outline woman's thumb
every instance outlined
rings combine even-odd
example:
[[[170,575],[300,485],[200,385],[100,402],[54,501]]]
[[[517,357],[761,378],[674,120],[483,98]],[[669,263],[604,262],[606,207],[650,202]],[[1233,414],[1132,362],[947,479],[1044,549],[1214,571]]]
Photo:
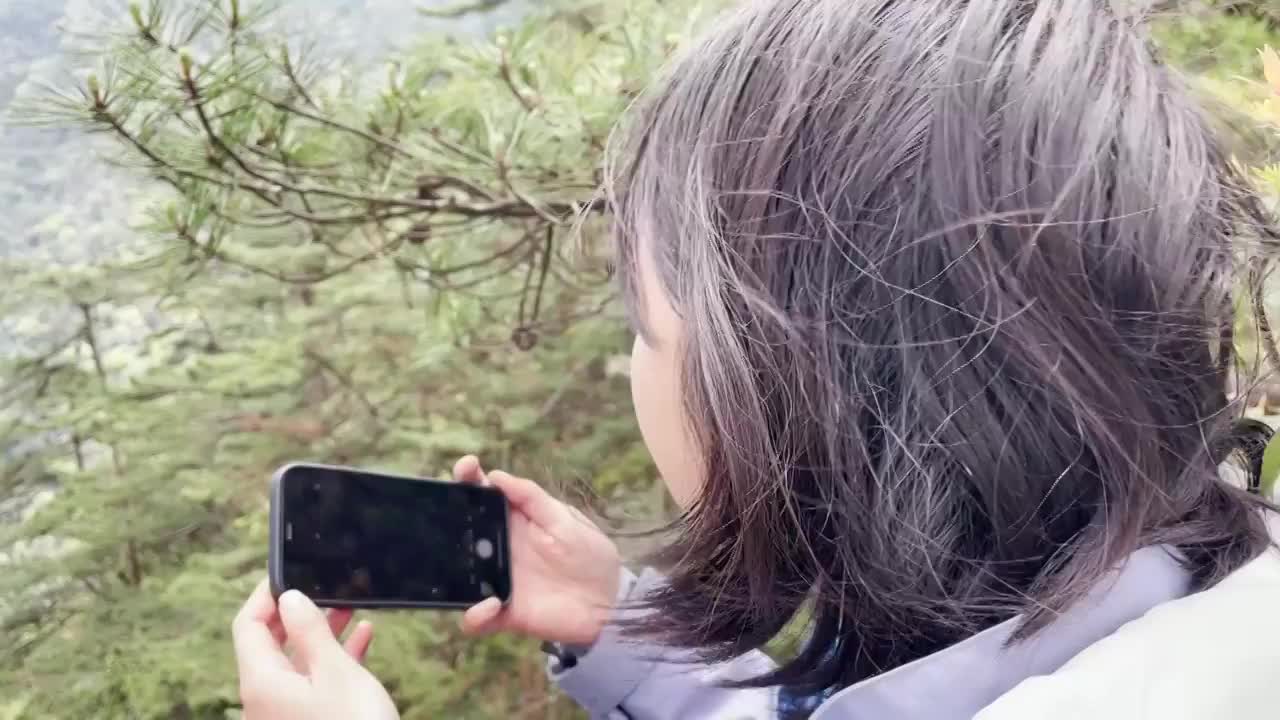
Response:
[[[461,626],[464,632],[469,635],[483,635],[497,630],[500,624],[500,619],[503,608],[501,601],[494,597],[490,597],[468,609],[462,617]]]
[[[279,602],[279,609],[281,620],[290,643],[294,649],[297,657],[308,669],[313,668],[327,657],[346,657],[339,642],[332,632],[325,614],[308,598],[300,592],[292,589],[281,596]]]

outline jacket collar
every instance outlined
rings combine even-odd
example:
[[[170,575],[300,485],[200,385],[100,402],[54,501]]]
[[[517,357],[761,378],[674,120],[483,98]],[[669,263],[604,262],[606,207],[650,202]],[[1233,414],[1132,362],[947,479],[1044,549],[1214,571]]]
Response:
[[[1083,599],[1032,638],[1009,646],[1008,642],[1019,623],[1016,618],[986,630],[941,651],[849,687],[833,695],[813,713],[810,720],[968,720],[1023,681],[1033,677],[1051,674],[1086,648],[1108,636],[1127,623],[1140,618],[1156,606],[1189,595],[1192,578],[1169,549],[1154,546],[1134,553],[1127,562]]]

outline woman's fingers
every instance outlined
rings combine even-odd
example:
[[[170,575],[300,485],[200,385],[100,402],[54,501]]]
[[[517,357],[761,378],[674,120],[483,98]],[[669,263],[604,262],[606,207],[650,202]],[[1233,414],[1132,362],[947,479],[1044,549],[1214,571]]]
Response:
[[[325,662],[342,656],[343,648],[332,632],[329,619],[308,597],[296,590],[289,590],[280,597],[279,612],[296,658],[301,664],[300,668],[310,673]]]
[[[354,614],[354,610],[337,608],[325,610],[325,617],[330,631],[335,638],[340,638],[350,622]],[[286,646],[288,642],[288,637],[279,613],[268,624],[269,629],[279,645],[285,649],[286,655],[290,656],[290,649]],[[301,669],[302,665],[298,663],[296,667]]]
[[[599,530],[599,526],[584,513],[574,506],[566,504],[565,507],[571,516],[591,529]]]
[[[537,484],[530,480],[513,476],[503,471],[484,472],[476,456],[468,455],[458,460],[453,469],[455,481],[498,487],[511,505],[525,515],[536,525],[546,530],[558,527],[565,521],[573,518],[566,506],[558,501]],[[592,525],[583,515],[582,520]]]
[[[504,609],[500,600],[490,597],[471,607],[464,613],[461,624],[463,631],[469,635],[483,635],[499,629],[500,620]]]
[[[535,525],[547,532],[562,526],[566,520],[572,519],[565,505],[558,501],[536,483],[528,479],[516,477],[502,471],[495,471],[488,474],[490,483],[501,490],[513,508],[523,513]]]
[[[459,482],[487,485],[488,481],[477,457],[469,455],[458,460],[455,464],[453,471],[454,479]]]
[[[367,655],[373,636],[373,625],[367,621],[360,621],[356,626],[343,644],[345,651],[358,662],[363,664]]]
[[[287,641],[287,636],[278,614],[277,614],[266,624],[276,642],[283,648]]]
[[[354,612],[349,609],[330,609],[326,613],[329,626],[331,631],[335,638],[340,638],[352,619]]]
[[[272,628],[274,621],[278,621],[276,603],[270,592],[268,581],[264,579],[255,589],[236,616],[232,625],[233,642],[240,677],[244,678],[281,670],[292,671],[292,667]]]

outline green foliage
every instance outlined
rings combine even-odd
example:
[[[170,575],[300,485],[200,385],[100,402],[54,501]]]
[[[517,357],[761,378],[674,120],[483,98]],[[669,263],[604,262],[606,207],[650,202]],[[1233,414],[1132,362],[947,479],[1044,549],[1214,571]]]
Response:
[[[1280,441],[1272,440],[1265,448],[1260,476],[1260,490],[1266,497],[1274,497],[1278,482],[1280,482]]]
[[[463,452],[544,480],[566,493],[638,511],[663,512],[665,500],[634,431],[626,383],[616,369],[628,342],[610,299],[598,243],[605,210],[594,194],[605,135],[629,99],[702,15],[701,3],[643,0],[560,3],[481,43],[428,35],[374,77],[335,66],[283,36],[265,2],[206,0],[146,0],[120,10],[115,25],[81,41],[91,67],[25,110],[28,122],[85,128],[109,142],[114,161],[148,184],[136,210],[136,236],[109,248],[104,263],[54,264],[45,259],[0,260],[11,291],[0,298],[0,316],[26,319],[20,345],[0,360],[0,633],[11,642],[0,664],[0,718],[233,718],[238,716],[227,624],[266,564],[266,479],[278,464],[303,458],[436,475]],[[449,616],[407,613],[380,617],[371,665],[392,690],[405,718],[570,718],[573,710],[548,687],[535,646],[508,638],[464,642]],[[1278,39],[1262,14],[1226,14],[1213,5],[1163,23],[1157,33],[1170,58],[1199,74],[1206,88],[1266,123],[1279,124],[1256,51]],[[1248,156],[1263,189],[1280,199],[1280,168]],[[66,215],[50,215],[42,233],[83,233]],[[577,257],[571,220],[584,212],[587,256]],[[135,202],[121,189],[111,199]]]
[[[1226,14],[1207,8],[1197,11],[1189,9],[1161,17],[1156,29],[1156,35],[1161,47],[1170,61],[1189,71],[1214,79],[1235,79],[1241,76],[1257,77],[1257,50],[1276,40],[1276,26],[1264,19],[1247,14]]]
[[[613,370],[629,342],[613,308],[599,246],[603,207],[594,194],[604,140],[621,109],[700,14],[696,6],[648,1],[567,5],[542,12],[482,43],[427,36],[376,77],[342,72],[269,31],[271,15],[264,3],[154,1],[134,4],[85,49],[96,68],[24,109],[28,122],[81,126],[113,140],[114,160],[157,187],[138,209],[137,241],[114,249],[106,263],[68,267],[11,259],[2,270],[18,291],[2,300],[5,317],[56,317],[57,323],[34,323],[25,350],[4,360],[0,436],[9,450],[1,481],[18,521],[0,525],[0,631],[14,642],[0,664],[1,713],[14,718],[234,718],[237,704],[227,622],[266,566],[266,480],[277,465],[302,458],[440,476],[461,453],[478,452],[489,466],[510,467],[576,494],[652,500],[653,475],[635,432],[625,378]],[[405,718],[568,717],[572,709],[547,686],[535,645],[507,638],[464,642],[451,616],[415,613],[380,618],[371,666],[393,691]],[[585,212],[586,257],[577,255],[573,219]]]
[[[1280,46],[1280,18],[1273,3],[1226,0],[1185,2],[1181,11],[1162,16],[1154,31],[1166,58],[1188,73],[1209,104],[1238,135],[1236,162],[1255,180],[1261,196],[1273,213],[1280,209],[1280,165],[1276,160],[1276,150],[1280,148],[1280,57],[1269,49]],[[1241,298],[1235,338],[1250,377],[1260,369],[1263,382],[1257,387],[1240,387],[1236,391],[1246,394],[1248,413],[1280,425],[1280,394],[1271,375],[1280,365],[1280,353],[1261,328],[1274,328],[1280,306],[1270,289],[1258,304],[1250,298]],[[1242,262],[1253,263],[1260,256],[1258,238],[1242,237],[1240,246]],[[1264,470],[1264,491],[1274,496],[1275,468],[1269,463]]]

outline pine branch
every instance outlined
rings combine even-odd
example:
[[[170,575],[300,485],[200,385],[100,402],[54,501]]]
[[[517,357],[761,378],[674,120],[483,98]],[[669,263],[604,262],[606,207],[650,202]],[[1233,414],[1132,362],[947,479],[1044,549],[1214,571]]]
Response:
[[[77,307],[81,314],[83,323],[82,327],[83,337],[90,350],[94,368],[103,390],[107,391],[107,374],[105,370],[100,349],[96,335],[92,313],[92,305],[78,302]]]
[[[524,91],[519,87],[512,72],[509,54],[504,46],[500,51],[499,70],[500,76],[508,89],[526,111],[531,113],[535,111],[539,104],[538,99],[528,97]]]
[[[81,314],[83,324],[82,328],[83,338],[90,350],[94,367],[103,393],[109,393],[108,378],[102,358],[102,352],[98,340],[91,305],[84,303],[78,303],[77,306]],[[123,472],[118,451],[114,444],[108,443],[107,446],[114,472],[118,476]]]
[[[30,650],[47,639],[55,635],[76,613],[72,612],[64,612],[60,615],[54,616],[53,615],[54,606],[42,612],[42,617],[53,616],[52,620],[45,619],[38,629],[31,637],[24,641],[16,644],[10,649],[8,658],[11,662],[19,660]],[[8,628],[6,623],[6,633],[16,628]]]
[[[406,159],[417,159],[415,155],[387,138],[363,130],[322,115],[304,110],[286,102],[276,99],[240,84],[238,88],[247,92],[257,99],[267,103],[280,110],[312,121],[335,130],[348,133],[363,139],[402,157]]]
[[[137,543],[133,538],[126,542],[124,551],[127,573],[124,578],[129,586],[136,587],[141,584],[143,577],[143,572],[140,558]]]
[[[429,267],[423,268],[434,275],[441,276],[453,275],[488,265],[495,261],[512,256],[526,249],[536,236],[536,230],[524,233],[519,240],[484,257],[471,261],[443,267]]]
[[[293,90],[309,105],[319,110],[319,106],[311,96],[298,76],[291,59],[287,46],[282,50],[282,62],[283,68]]]
[[[203,395],[238,401],[262,399],[284,394],[292,394],[297,388],[281,385],[261,387],[251,390],[217,390],[201,385],[177,386],[163,386],[151,384],[137,384],[135,389],[118,393],[119,399],[133,402],[144,403],[171,396],[184,394]]]
[[[243,270],[289,284],[309,285],[325,281],[349,271],[358,266],[371,262],[395,250],[400,244],[399,240],[373,249],[324,271],[306,274],[291,274],[274,270],[263,266],[234,258],[208,244],[202,243],[191,233],[190,228],[180,227],[176,229],[178,237],[188,243],[191,248],[203,256]]]
[[[459,18],[468,14],[492,11],[506,4],[510,0],[472,0],[468,2],[461,2],[441,8],[420,8],[419,12],[427,17],[443,19]]]
[[[381,418],[378,408],[356,384],[350,375],[336,367],[333,362],[317,351],[312,348],[307,348],[304,352],[306,356],[335,378],[341,385],[358,398],[371,417],[380,424]]]
[[[418,212],[475,217],[495,216],[509,218],[541,217],[563,223],[580,210],[599,212],[605,209],[604,200],[598,199],[586,206],[556,203],[541,207],[532,204],[526,199],[468,202],[450,198],[424,199],[395,197],[337,190],[318,186],[304,187],[279,178],[269,177],[249,168],[247,163],[230,149],[217,133],[198,102],[196,107],[203,127],[210,140],[226,151],[229,157],[251,177],[268,185],[242,181],[232,182],[177,166],[161,157],[124,126],[118,117],[104,108],[93,112],[94,119],[115,133],[162,172],[156,177],[167,182],[180,191],[184,190],[175,178],[182,178],[202,182],[230,191],[241,189],[250,191],[281,214],[302,222],[318,224],[356,224],[358,220],[377,218],[379,214],[318,215],[290,208],[274,197],[277,187],[296,194],[307,193],[379,207],[397,208],[409,214]],[[465,179],[453,178],[453,184],[464,187],[470,184]]]

